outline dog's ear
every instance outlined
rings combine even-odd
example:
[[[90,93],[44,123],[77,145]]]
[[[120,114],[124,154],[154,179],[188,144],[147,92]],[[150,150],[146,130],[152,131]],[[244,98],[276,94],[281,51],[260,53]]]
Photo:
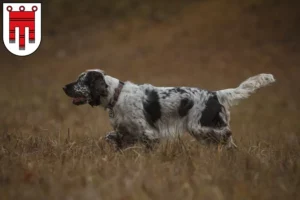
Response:
[[[94,70],[96,71],[88,71],[87,74],[87,82],[88,80],[90,90],[93,97],[97,98],[101,96],[106,96],[108,95],[108,91],[107,89],[108,85],[106,83],[104,77],[104,73],[103,75],[102,71],[98,71]]]

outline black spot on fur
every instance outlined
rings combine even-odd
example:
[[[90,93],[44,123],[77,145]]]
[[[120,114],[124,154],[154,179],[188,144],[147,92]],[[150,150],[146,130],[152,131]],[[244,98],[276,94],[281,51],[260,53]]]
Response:
[[[194,105],[194,101],[190,99],[186,98],[185,98],[181,100],[180,105],[178,109],[178,112],[181,117],[182,117],[186,116],[189,111],[193,106]]]
[[[187,93],[187,92],[186,88],[174,87],[175,88],[165,90],[164,92],[160,93],[162,98],[165,99],[171,96],[171,94],[178,93],[182,94]]]
[[[154,90],[146,90],[145,93],[147,96],[147,97],[143,103],[144,110],[144,114],[147,121],[151,126],[155,127],[154,123],[159,119],[161,118],[161,106],[159,102],[159,97],[156,91]]]
[[[218,100],[217,96],[213,93],[213,96],[212,96],[207,100],[205,109],[203,110],[202,115],[199,121],[202,126],[213,127],[221,127],[226,126],[226,124],[220,116],[221,115],[219,115],[222,110],[223,107]]]
[[[181,94],[187,93],[187,91],[185,89],[179,88],[174,89],[177,90],[175,91]]]
[[[199,91],[200,89],[197,88],[189,88],[187,90],[190,91],[194,95],[200,92]],[[202,89],[201,90],[202,90]]]
[[[170,98],[171,93],[168,91],[164,92],[161,93],[161,98],[164,99],[168,98],[169,96]]]

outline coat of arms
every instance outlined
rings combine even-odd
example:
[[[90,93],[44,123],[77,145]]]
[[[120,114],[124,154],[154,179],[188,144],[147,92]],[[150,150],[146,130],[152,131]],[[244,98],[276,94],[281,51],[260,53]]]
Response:
[[[32,54],[39,47],[41,40],[41,3],[3,3],[3,41],[7,49],[12,53],[19,56],[24,56]]]

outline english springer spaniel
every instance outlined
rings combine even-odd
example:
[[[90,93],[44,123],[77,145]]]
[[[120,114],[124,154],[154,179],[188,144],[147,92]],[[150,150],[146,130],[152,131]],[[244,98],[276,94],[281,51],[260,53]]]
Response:
[[[124,82],[105,74],[102,70],[90,70],[81,73],[76,81],[66,85],[62,88],[68,96],[73,98],[73,104],[80,105],[88,103],[92,106],[101,106],[108,110],[111,124],[115,130],[107,134],[106,139],[109,142],[115,144],[117,148],[121,149],[134,144],[139,141],[149,146],[163,138],[188,133],[201,143],[206,144],[221,144],[228,148],[237,147],[233,141],[229,123],[230,119],[229,107],[237,104],[241,99],[246,99],[259,88],[263,87],[275,82],[273,75],[269,74],[259,74],[248,79],[235,88],[212,91],[190,87],[158,87],[148,84],[138,85],[128,81]]]

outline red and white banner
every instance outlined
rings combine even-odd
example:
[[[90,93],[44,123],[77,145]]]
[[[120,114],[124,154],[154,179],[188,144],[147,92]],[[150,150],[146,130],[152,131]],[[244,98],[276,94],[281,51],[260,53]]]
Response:
[[[19,56],[24,56],[32,54],[39,47],[41,40],[41,3],[3,3],[3,41],[7,49],[12,53]]]

